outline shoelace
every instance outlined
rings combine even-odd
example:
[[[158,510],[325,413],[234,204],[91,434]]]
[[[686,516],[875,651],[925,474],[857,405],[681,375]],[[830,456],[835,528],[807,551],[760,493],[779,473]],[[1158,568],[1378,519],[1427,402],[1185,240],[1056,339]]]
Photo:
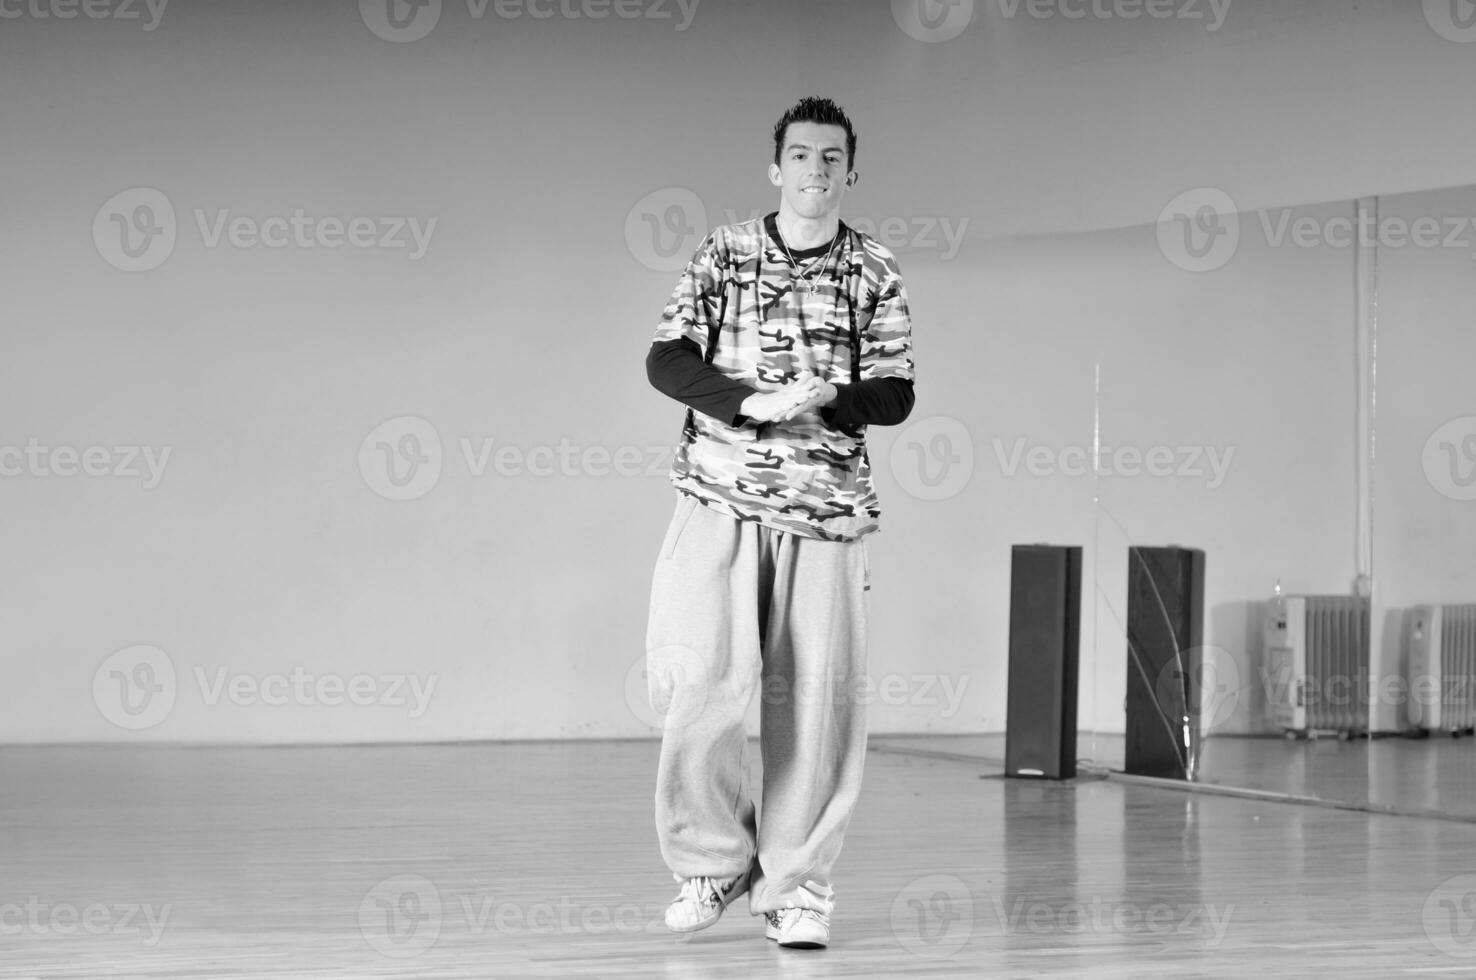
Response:
[[[719,893],[714,879],[707,877],[697,877],[683,880],[679,893],[679,899],[688,899],[700,906],[714,907],[720,904]]]

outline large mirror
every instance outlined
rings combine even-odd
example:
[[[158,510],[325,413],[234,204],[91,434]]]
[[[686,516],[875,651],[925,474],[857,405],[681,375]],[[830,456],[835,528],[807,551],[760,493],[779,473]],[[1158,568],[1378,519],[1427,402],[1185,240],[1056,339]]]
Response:
[[[952,416],[916,420],[887,447],[895,493],[947,499],[946,461],[971,460],[970,490],[996,518],[977,528],[985,563],[1000,575],[1012,544],[1045,542],[1083,546],[1077,752],[1082,770],[1131,775],[1129,733],[1143,718],[1173,734],[1187,779],[1201,787],[1327,801],[1376,809],[1476,817],[1466,754],[1476,676],[1476,629],[1467,603],[1476,603],[1476,415],[1466,378],[1476,345],[1462,312],[1476,304],[1474,188],[1240,211],[1223,191],[1199,187],[1168,202],[1157,224],[1088,234],[1031,237],[987,242],[970,258],[969,288],[983,307],[1007,313],[964,359],[985,365],[975,382],[980,403]],[[1198,640],[1168,669],[1133,642],[1130,556],[1133,546],[1199,548],[1205,557]],[[997,761],[1006,753],[1004,734],[930,741],[936,747]],[[973,599],[993,624],[1001,648],[1009,609],[1001,594]],[[1155,629],[1166,613],[1149,608],[1139,629]],[[1156,699],[1132,701],[1135,674]],[[937,469],[931,490],[923,476],[928,460]]]
[[[1139,658],[1128,619],[1128,546],[1179,544],[1205,550],[1202,644],[1180,663],[1188,698],[1155,674],[1165,724],[1190,716],[1196,738],[1182,739],[1188,778],[1202,784],[1386,810],[1476,818],[1470,757],[1476,698],[1476,414],[1469,375],[1476,353],[1468,312],[1475,306],[1476,188],[1461,188],[1236,214],[1211,190],[1193,191],[1171,204],[1152,233],[1169,268],[1154,267],[1146,235],[1109,241],[1115,268],[1137,287],[1134,302],[1103,308],[1096,420],[1100,437],[1094,513],[1095,566],[1084,602],[1084,674],[1096,705],[1083,719],[1109,719]],[[1092,755],[1113,771],[1134,770],[1121,736],[1105,725],[1085,738]],[[1200,460],[1199,470],[1167,471],[1170,458]],[[1145,705],[1126,699],[1127,731]],[[1129,310],[1140,319],[1132,330],[1114,321]],[[1157,474],[1145,465],[1155,451],[1162,464]]]
[[[1226,193],[1205,186],[1175,196],[1155,226],[1119,234],[1102,264],[1123,282],[1121,297],[1100,309],[1097,491],[1094,495],[1095,587],[1083,600],[1091,628],[1094,718],[1123,717],[1123,737],[1104,725],[1088,741],[1106,769],[1164,777],[1175,769],[1187,781],[1300,797],[1361,798],[1366,782],[1360,742],[1370,734],[1370,596],[1374,562],[1370,546],[1370,364],[1365,356],[1373,311],[1360,287],[1370,257],[1351,234],[1367,201],[1237,212]],[[1151,568],[1134,546],[1201,551],[1202,607],[1188,609],[1196,566]]]
[[[1368,748],[1367,798],[1374,806],[1433,811],[1476,819],[1476,788],[1471,780],[1476,673],[1476,401],[1472,373],[1476,366],[1476,187],[1464,186],[1379,198],[1375,274],[1378,331],[1373,496],[1375,577],[1376,644],[1383,652],[1384,668],[1395,680],[1376,690],[1377,729],[1429,735],[1427,739],[1382,738]]]

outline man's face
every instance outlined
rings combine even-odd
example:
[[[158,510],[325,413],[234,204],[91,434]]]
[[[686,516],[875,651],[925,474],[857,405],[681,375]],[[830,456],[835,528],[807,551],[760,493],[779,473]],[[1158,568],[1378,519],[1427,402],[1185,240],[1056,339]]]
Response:
[[[779,164],[768,167],[771,183],[781,188],[782,199],[796,215],[806,218],[819,218],[839,210],[841,199],[848,187],[848,164],[845,129],[841,126],[808,122],[795,122],[787,127]]]

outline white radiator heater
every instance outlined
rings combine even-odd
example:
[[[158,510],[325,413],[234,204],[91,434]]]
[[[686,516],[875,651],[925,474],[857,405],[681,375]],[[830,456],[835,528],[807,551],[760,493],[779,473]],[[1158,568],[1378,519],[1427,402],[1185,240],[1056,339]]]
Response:
[[[1473,699],[1473,687],[1476,683],[1476,604],[1416,605],[1406,617],[1408,653],[1406,683],[1409,722],[1416,729],[1441,730],[1456,734],[1472,731],[1476,724],[1476,703]]]
[[[1348,736],[1369,730],[1369,603],[1366,597],[1307,595],[1278,597],[1268,602],[1264,624],[1266,690],[1271,721],[1287,734],[1315,736],[1324,733]]]

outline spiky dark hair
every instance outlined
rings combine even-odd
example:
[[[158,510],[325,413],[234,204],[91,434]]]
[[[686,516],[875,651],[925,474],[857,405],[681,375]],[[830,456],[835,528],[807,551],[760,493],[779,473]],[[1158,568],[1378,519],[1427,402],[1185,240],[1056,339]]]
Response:
[[[851,122],[843,110],[829,99],[811,96],[803,98],[783,114],[774,127],[774,164],[779,165],[788,127],[791,123],[805,122],[843,127],[846,133],[847,170],[854,168],[856,152],[856,136]]]

